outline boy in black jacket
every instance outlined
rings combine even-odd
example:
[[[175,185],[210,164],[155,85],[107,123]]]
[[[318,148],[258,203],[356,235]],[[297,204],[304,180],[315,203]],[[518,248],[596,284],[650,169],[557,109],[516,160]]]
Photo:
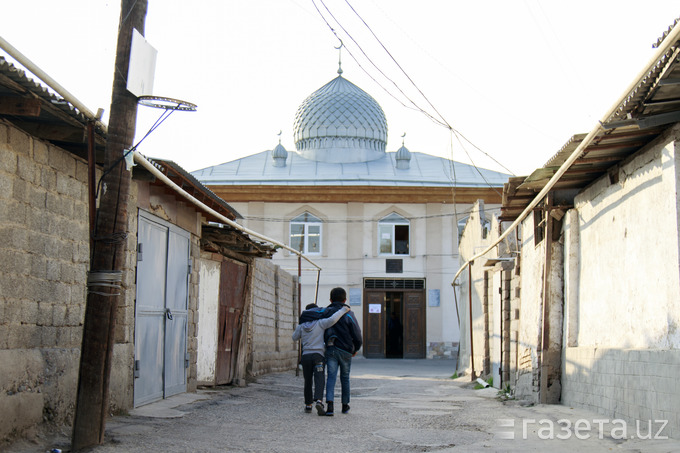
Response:
[[[334,393],[338,367],[340,367],[340,377],[342,393],[342,413],[347,414],[350,409],[349,403],[350,399],[350,371],[352,358],[362,346],[362,337],[360,328],[353,312],[349,311],[334,325],[325,331],[327,372],[326,395],[327,403],[326,416],[334,416]],[[346,300],[346,291],[339,287],[331,290],[330,297],[331,304],[327,307],[326,311],[335,312],[343,307]]]

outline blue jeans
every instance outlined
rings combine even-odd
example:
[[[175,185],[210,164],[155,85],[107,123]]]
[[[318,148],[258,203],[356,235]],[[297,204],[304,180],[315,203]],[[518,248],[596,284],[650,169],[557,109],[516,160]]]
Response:
[[[341,404],[349,404],[350,400],[350,373],[352,354],[337,348],[333,346],[329,346],[326,351],[327,372],[326,395],[326,401],[334,401],[334,394],[338,368],[340,366],[340,378],[342,393]]]

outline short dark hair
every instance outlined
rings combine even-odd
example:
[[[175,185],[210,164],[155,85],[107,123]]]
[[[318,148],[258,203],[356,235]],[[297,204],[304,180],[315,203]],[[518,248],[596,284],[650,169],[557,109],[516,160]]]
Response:
[[[346,299],[346,292],[343,288],[339,287],[335,287],[337,288],[332,289],[330,293],[330,301],[333,302],[344,302]]]
[[[314,303],[312,303],[308,304],[305,308],[307,310],[315,308],[318,308],[318,305]]]

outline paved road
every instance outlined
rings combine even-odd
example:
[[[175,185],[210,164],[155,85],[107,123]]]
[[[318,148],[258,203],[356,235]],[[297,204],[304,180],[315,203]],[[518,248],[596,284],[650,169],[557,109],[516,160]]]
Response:
[[[452,360],[357,359],[352,364],[352,396],[350,413],[324,417],[303,412],[302,376],[296,377],[294,371],[263,376],[244,388],[227,387],[183,395],[137,409],[128,416],[113,417],[107,424],[106,444],[92,450],[98,453],[121,452],[285,452],[320,451],[328,453],[347,452],[577,452],[657,452],[680,451],[680,442],[666,439],[629,439],[636,436],[635,426],[628,427],[623,440],[620,425],[594,421],[605,417],[593,413],[562,406],[524,406],[515,401],[500,402],[495,389],[474,390],[468,378],[450,379],[456,367]],[[16,448],[14,452],[45,451],[49,446],[68,451],[68,439],[61,437],[32,450]],[[556,424],[560,419],[569,420],[570,425]],[[646,429],[641,429],[639,434],[646,435]]]

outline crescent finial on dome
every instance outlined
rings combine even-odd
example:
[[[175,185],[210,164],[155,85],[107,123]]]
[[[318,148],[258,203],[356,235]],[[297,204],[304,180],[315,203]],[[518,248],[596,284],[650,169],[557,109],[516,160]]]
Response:
[[[340,42],[340,45],[337,47],[335,47],[339,52],[338,68],[337,73],[340,75],[342,75],[343,71],[341,67],[341,50],[344,45],[341,39],[338,38]]]

